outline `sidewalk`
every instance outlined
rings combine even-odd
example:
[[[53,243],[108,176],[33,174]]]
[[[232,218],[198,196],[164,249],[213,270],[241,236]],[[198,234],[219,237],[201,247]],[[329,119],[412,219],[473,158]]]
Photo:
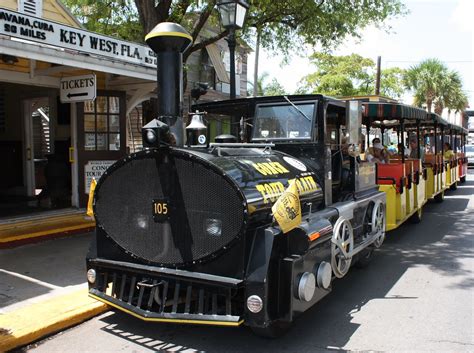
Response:
[[[87,297],[85,258],[90,241],[92,233],[86,233],[8,249],[0,249],[0,353],[24,345],[85,320],[106,310],[105,305]]]
[[[67,234],[86,232],[92,230],[96,223],[86,216],[84,210],[70,209],[65,210],[46,212],[40,214],[3,220],[0,220],[0,249],[5,248],[9,248],[39,240],[60,236]]]

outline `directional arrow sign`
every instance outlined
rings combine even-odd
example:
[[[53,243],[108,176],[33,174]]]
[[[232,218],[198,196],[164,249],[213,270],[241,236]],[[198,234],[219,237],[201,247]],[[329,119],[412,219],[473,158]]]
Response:
[[[96,78],[95,74],[91,74],[87,75],[66,77],[61,78],[60,85],[60,99],[62,103],[81,102],[90,100],[94,100],[96,97]]]

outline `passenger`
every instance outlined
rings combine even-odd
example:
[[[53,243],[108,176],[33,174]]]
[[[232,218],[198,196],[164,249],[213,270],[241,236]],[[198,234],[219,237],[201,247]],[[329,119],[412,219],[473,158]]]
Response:
[[[387,147],[387,151],[388,151],[390,157],[395,156],[396,156],[398,151],[397,152],[397,148],[393,142],[392,144],[389,144],[391,145]]]
[[[443,156],[445,160],[450,160],[455,157],[454,151],[452,149],[450,144],[446,142],[445,144],[444,142],[444,151]]]
[[[410,145],[409,153],[408,157],[414,159],[418,159],[418,146],[418,142],[416,137],[412,137],[411,139],[410,137],[409,147]],[[420,157],[419,159],[424,160],[424,147],[420,148]]]
[[[388,163],[389,158],[388,153],[385,149],[381,142],[379,138],[374,138],[372,142],[372,147],[369,148],[366,155],[366,160],[370,162],[379,163]]]
[[[398,154],[400,158],[404,153],[405,157],[407,157],[409,156],[409,149],[405,147],[402,143],[399,143],[398,146]]]

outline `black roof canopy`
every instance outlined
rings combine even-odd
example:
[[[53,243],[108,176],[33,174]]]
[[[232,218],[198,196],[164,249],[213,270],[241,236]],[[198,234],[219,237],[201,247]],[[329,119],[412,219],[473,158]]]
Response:
[[[325,96],[318,94],[309,94],[307,95],[286,95],[272,96],[250,97],[227,100],[199,103],[192,105],[192,110],[205,111],[212,114],[233,115],[233,114],[248,115],[246,116],[252,115],[256,105],[261,104],[287,102],[289,99],[291,102],[325,100],[337,105],[344,105],[344,101],[338,100],[334,98]]]

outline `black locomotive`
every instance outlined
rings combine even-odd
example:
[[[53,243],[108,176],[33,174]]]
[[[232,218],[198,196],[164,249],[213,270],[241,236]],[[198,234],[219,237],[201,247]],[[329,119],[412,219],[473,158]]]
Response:
[[[377,190],[373,164],[359,162],[357,154],[361,114],[360,103],[341,101],[318,95],[248,98],[197,105],[193,108],[212,114],[230,116],[239,128],[240,142],[233,136],[219,136],[214,143],[209,143],[204,126],[189,130],[188,147],[179,147],[183,140],[180,106],[182,53],[192,40],[181,26],[162,22],[147,37],[147,42],[157,54],[160,116],[142,129],[146,149],[116,162],[99,180],[94,196],[94,211],[97,224],[95,236],[87,260],[89,291],[91,296],[144,320],[237,326],[243,323],[262,335],[275,336],[287,329],[294,318],[312,306],[330,292],[332,279],[343,277],[354,262],[364,263],[383,242],[385,234],[385,194]],[[272,216],[272,206],[285,191],[291,181],[297,184],[299,201],[297,205],[287,205],[289,216],[301,213],[302,221],[296,228],[284,233]]]

